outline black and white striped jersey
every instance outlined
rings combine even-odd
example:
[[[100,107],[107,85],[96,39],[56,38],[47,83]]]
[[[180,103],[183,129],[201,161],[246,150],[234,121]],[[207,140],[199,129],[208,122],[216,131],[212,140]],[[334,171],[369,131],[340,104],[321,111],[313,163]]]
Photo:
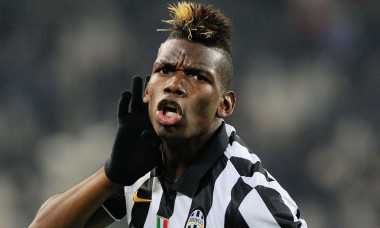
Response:
[[[168,179],[163,175],[162,167],[158,166],[137,181],[131,186],[126,186],[122,197],[116,195],[104,203],[103,207],[115,218],[120,218],[126,215],[130,227],[167,227],[176,228],[181,227],[190,228],[253,227],[257,228],[286,227],[292,228],[307,227],[305,221],[299,218],[300,214],[296,204],[289,195],[279,184],[262,166],[259,158],[248,149],[237,135],[235,130],[232,126],[223,123],[214,135],[203,149],[202,157],[184,173],[182,177],[175,182]]]

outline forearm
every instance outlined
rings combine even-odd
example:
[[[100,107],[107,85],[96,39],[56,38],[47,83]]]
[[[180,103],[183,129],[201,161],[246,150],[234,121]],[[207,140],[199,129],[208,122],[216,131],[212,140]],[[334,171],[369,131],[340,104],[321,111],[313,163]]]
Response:
[[[109,181],[105,174],[103,168],[90,177],[67,191],[54,196],[49,199],[42,205],[30,227],[84,227],[87,222],[90,218],[106,199],[107,199],[113,194],[122,188],[122,186]]]

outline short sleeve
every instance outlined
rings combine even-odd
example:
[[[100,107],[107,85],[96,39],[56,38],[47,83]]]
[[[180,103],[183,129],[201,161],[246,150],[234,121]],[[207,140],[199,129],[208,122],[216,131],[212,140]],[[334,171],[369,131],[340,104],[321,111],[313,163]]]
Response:
[[[265,227],[276,228],[280,227],[299,228],[307,228],[307,224],[304,220],[299,218],[299,211],[294,202],[288,195],[282,195],[274,189],[261,186],[257,186],[248,193],[239,207],[239,211],[249,227]]]

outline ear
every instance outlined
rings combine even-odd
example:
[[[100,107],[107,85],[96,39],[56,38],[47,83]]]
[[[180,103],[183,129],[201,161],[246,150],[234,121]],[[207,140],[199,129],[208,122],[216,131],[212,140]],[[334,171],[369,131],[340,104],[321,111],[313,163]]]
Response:
[[[217,117],[222,118],[224,118],[229,116],[232,114],[235,104],[236,101],[235,94],[233,91],[229,91],[222,94],[222,100],[219,107],[217,111]]]
[[[149,98],[148,93],[149,95],[148,88],[151,77],[151,75],[147,74],[149,75],[146,75],[145,79],[145,83],[143,97],[143,103],[149,103]]]
[[[143,96],[143,103],[149,103],[149,83],[147,83],[147,84],[144,91]]]

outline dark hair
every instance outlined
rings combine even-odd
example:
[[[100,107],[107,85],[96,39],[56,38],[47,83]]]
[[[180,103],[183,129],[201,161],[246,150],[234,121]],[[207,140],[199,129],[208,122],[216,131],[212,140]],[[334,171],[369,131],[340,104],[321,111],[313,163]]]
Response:
[[[225,90],[229,89],[232,73],[231,39],[232,35],[232,26],[230,21],[218,10],[213,9],[211,5],[206,6],[198,3],[186,2],[178,2],[177,5],[169,5],[171,20],[162,20],[174,27],[167,29],[160,29],[157,31],[169,31],[171,32],[168,39],[186,39],[192,42],[200,43],[210,47],[224,50],[225,62],[220,65],[221,82],[223,87]]]

